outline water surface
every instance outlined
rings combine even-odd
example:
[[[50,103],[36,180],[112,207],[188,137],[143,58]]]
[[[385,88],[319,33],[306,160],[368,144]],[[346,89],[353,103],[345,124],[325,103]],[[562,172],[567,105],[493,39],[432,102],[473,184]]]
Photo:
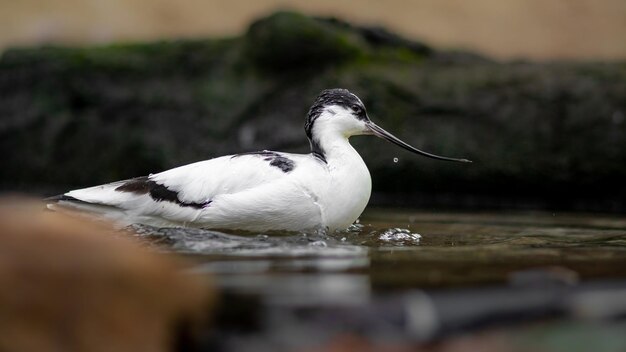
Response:
[[[133,228],[140,236],[167,249],[184,253],[200,263],[198,269],[225,275],[283,273],[305,274],[320,273],[340,273],[365,275],[372,286],[392,288],[510,282],[515,278],[515,272],[536,269],[554,270],[559,266],[574,279],[626,277],[626,218],[618,216],[582,214],[527,213],[435,213],[386,209],[374,209],[366,212],[358,222],[345,231],[334,233],[283,233],[279,232],[263,234],[236,232],[227,233],[198,229],[138,227]]]
[[[521,213],[441,213],[388,209],[369,209],[358,222],[345,231],[334,233],[264,233],[224,232],[184,228],[161,228],[134,226],[130,228],[139,238],[161,250],[183,253],[193,263],[187,273],[193,275],[213,275],[223,295],[221,319],[217,326],[220,344],[224,344],[224,350],[243,351],[288,351],[305,349],[327,343],[347,332],[372,340],[408,344],[448,338],[459,332],[475,331],[490,326],[519,326],[514,324],[560,318],[551,328],[555,336],[576,328],[604,335],[596,340],[609,341],[607,349],[580,344],[601,351],[626,349],[625,321],[614,319],[626,317],[626,218],[621,216],[585,214]],[[514,328],[513,332],[522,340],[536,343],[532,328]]]

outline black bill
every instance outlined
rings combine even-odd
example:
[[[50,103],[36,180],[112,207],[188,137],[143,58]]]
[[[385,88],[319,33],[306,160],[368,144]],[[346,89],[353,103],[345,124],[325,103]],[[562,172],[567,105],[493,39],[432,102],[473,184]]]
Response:
[[[462,162],[467,163],[471,163],[471,161],[467,159],[462,159],[445,157],[436,155],[422,151],[404,142],[390,133],[386,131],[382,128],[371,122],[367,122],[367,127],[371,130],[373,134],[377,136],[395,144],[409,151],[428,157],[435,159],[447,161]]]

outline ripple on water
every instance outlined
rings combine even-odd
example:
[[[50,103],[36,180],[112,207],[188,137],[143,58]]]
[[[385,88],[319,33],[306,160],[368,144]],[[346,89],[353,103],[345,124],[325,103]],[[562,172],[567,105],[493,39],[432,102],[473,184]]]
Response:
[[[413,247],[420,244],[421,235],[404,228],[393,228],[379,229],[366,225],[355,223],[346,230],[330,234],[316,232],[311,234],[280,232],[269,234],[261,234],[245,232],[228,233],[205,229],[176,227],[162,228],[146,225],[132,225],[126,228],[136,236],[147,242],[169,250],[181,252],[217,255],[252,256],[271,256],[292,257],[305,256],[328,257],[343,257],[366,256],[370,248],[387,247]]]
[[[367,248],[362,246],[344,242],[324,234],[280,233],[270,237],[266,234],[250,234],[244,235],[228,234],[223,232],[194,228],[162,228],[136,224],[128,227],[129,231],[146,241],[175,251],[208,254],[216,254],[250,256],[329,256],[363,256],[367,254]]]
[[[421,234],[413,233],[409,229],[396,228],[392,228],[385,230],[379,234],[378,238],[381,242],[397,246],[408,246],[419,245],[421,237]]]
[[[355,223],[346,230],[332,235],[342,242],[356,244],[374,248],[383,247],[411,247],[420,245],[421,235],[404,228],[376,228],[369,225],[364,225],[359,223]]]

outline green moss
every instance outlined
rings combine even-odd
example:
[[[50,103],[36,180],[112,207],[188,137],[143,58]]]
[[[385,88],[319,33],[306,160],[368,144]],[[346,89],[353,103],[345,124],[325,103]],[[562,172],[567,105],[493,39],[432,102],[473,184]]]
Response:
[[[231,38],[221,40],[194,40],[168,41],[149,43],[130,43],[80,47],[59,47],[49,46],[33,49],[25,48],[9,50],[3,54],[0,66],[9,67],[26,63],[37,64],[46,63],[51,64],[58,69],[85,71],[99,69],[111,72],[128,73],[161,70],[165,73],[172,70],[187,71],[204,71],[216,64],[220,63],[220,59],[233,47],[235,42]]]
[[[273,72],[299,70],[311,68],[318,68],[331,64],[339,64],[356,58],[363,54],[364,44],[355,33],[337,28],[331,25],[297,13],[287,12],[278,12],[251,25],[245,37],[246,54],[253,63],[261,69]]]

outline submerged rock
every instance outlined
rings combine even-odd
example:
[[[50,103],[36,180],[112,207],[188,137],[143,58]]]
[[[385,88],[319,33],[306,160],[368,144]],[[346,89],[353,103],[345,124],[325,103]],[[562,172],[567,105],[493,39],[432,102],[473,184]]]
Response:
[[[301,152],[309,148],[303,132],[304,115],[318,92],[327,87],[345,87],[361,96],[372,119],[410,143],[434,153],[473,159],[472,166],[433,161],[410,155],[383,141],[354,137],[354,143],[371,169],[375,203],[433,206],[544,207],[617,211],[626,209],[626,73],[626,63],[570,63],[494,62],[473,53],[435,50],[422,43],[411,41],[379,28],[355,26],[336,19],[323,19],[282,12],[255,22],[244,36],[230,39],[130,44],[80,48],[41,48],[8,50],[0,60],[0,150],[3,156],[0,178],[1,189],[55,192],[157,172],[178,165],[230,153],[267,149]]]

